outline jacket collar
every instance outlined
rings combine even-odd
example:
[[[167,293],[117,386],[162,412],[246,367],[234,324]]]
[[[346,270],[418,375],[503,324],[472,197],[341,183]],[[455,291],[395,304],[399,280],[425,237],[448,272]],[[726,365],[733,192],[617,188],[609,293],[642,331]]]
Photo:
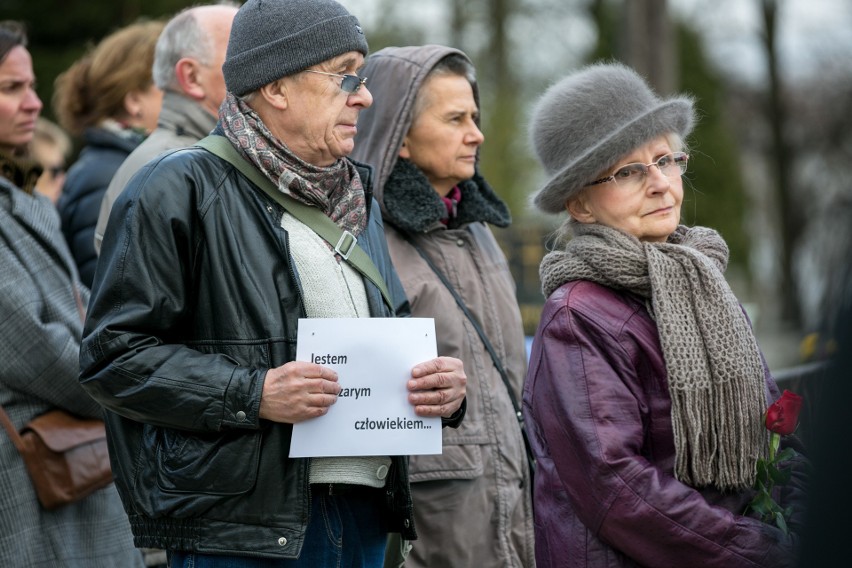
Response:
[[[369,212],[371,202],[373,198],[373,168],[369,165],[355,160],[349,159],[355,166],[361,180],[366,200],[368,211]]]
[[[32,195],[26,193],[12,184],[8,179],[0,176],[0,209],[5,210],[16,222],[21,229],[30,233],[33,238],[40,242],[46,253],[52,255],[56,261],[72,278],[76,278],[76,268],[64,241],[58,242],[55,237],[60,234],[60,218],[54,205],[45,197],[36,193]],[[3,225],[0,229],[0,235],[11,228]]]
[[[185,96],[175,92],[167,90],[164,94],[162,105],[158,120],[158,127],[174,132],[179,136],[188,136],[198,139],[204,138],[216,127],[217,117],[211,114],[198,104]]]
[[[446,216],[446,207],[421,170],[408,160],[400,158],[396,162],[383,191],[386,220],[406,232],[418,233],[444,227],[440,220]],[[496,194],[486,181],[477,172],[473,178],[459,184],[462,194],[456,217],[450,221],[447,227],[452,229],[476,222],[488,223],[498,227],[507,227],[511,221],[511,216],[507,206]]]
[[[83,136],[85,147],[91,147],[114,148],[129,154],[147,137],[142,133],[129,130],[122,135],[110,129],[101,127],[90,127],[85,129]]]

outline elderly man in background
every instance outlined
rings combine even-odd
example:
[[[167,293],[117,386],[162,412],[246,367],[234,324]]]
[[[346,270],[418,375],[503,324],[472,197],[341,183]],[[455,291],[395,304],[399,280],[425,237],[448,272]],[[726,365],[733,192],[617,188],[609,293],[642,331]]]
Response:
[[[234,18],[223,70],[228,92],[214,133],[221,144],[214,154],[208,146],[173,150],[145,164],[117,199],[106,230],[81,351],[81,383],[105,408],[116,479],[138,545],[168,549],[171,567],[382,567],[388,532],[415,538],[406,456],[289,458],[293,424],[326,414],[341,392],[336,372],[320,364],[295,360],[298,319],[407,316],[409,306],[388,254],[378,203],[373,200],[368,169],[349,161],[359,113],[373,101],[358,72],[369,49],[358,20],[334,0],[248,0]],[[419,417],[441,417],[443,425],[458,426],[463,416],[466,378],[460,359],[441,356],[415,365],[407,382],[408,402]],[[358,240],[345,252],[321,238],[293,202]],[[372,277],[362,277],[363,266],[348,260],[360,252],[373,264]],[[385,372],[377,360],[375,374]]]
[[[156,129],[124,161],[113,177],[103,198],[95,230],[95,250],[99,253],[112,206],[131,178],[145,163],[165,151],[191,145],[211,132],[216,124],[218,109],[225,97],[225,86],[222,70],[232,23],[238,6],[231,2],[222,2],[216,5],[195,6],[181,11],[168,22],[156,44],[153,67],[153,81],[164,93]]]

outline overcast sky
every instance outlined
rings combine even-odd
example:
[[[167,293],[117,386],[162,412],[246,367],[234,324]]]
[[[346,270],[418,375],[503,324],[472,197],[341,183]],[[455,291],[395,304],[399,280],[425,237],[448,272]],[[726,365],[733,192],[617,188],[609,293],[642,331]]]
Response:
[[[781,63],[788,77],[807,77],[829,60],[843,65],[852,74],[852,3],[847,0],[779,0],[779,23]],[[742,77],[755,76],[759,81],[764,79],[763,55],[758,42],[761,27],[760,0],[669,0],[673,10],[695,24],[705,37],[709,50],[721,68]]]
[[[792,77],[806,77],[827,60],[841,61],[852,74],[852,5],[849,0],[778,0],[780,7],[781,61],[786,75]],[[761,82],[765,80],[765,66],[759,42],[761,0],[668,0],[674,14],[689,21],[705,38],[709,54],[725,73],[746,81]],[[562,21],[538,21],[522,23],[523,28],[513,30],[513,37],[522,38],[520,48],[530,60],[546,61],[555,49],[571,54],[577,54],[578,60],[595,39],[595,32],[590,23],[567,17]],[[446,0],[405,1],[394,4],[394,8],[412,21],[435,22],[426,41],[445,42]],[[381,0],[339,0],[368,26],[376,20],[384,4]]]

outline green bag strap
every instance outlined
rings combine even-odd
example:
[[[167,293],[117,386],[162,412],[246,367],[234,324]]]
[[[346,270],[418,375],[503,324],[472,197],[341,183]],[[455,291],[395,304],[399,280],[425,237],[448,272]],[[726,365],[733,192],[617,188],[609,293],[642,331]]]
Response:
[[[196,143],[196,144],[232,164],[251,181],[282,206],[293,216],[333,246],[335,252],[368,279],[377,286],[390,309],[394,309],[386,284],[380,272],[366,252],[357,243],[357,238],[347,231],[343,230],[328,217],[316,208],[301,203],[279,191],[271,181],[239,154],[227,138],[219,135],[209,135]]]

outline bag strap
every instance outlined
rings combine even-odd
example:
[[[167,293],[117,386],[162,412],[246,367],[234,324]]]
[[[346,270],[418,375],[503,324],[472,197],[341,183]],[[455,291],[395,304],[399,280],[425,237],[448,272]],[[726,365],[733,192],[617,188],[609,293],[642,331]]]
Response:
[[[17,449],[20,452],[24,451],[24,444],[18,432],[15,428],[4,408],[0,405],[0,421],[7,432],[14,445]]]
[[[227,138],[219,135],[209,135],[196,143],[196,144],[232,164],[253,183],[283,207],[293,216],[330,244],[335,252],[374,284],[380,291],[389,308],[394,311],[394,306],[383,277],[369,256],[357,243],[357,238],[349,232],[342,229],[318,209],[304,204],[280,192],[274,184],[239,154]]]
[[[403,236],[425,261],[451,294],[458,306],[473,326],[487,350],[506,388],[519,424],[531,473],[535,473],[535,462],[525,426],[522,412],[519,403],[510,383],[508,376],[496,351],[481,326],[447,278],[438,268],[429,256],[414,241],[408,233],[402,232]]]
[[[79,290],[75,283],[72,282],[72,289],[80,318],[85,325],[86,313],[86,308],[83,303]]]

